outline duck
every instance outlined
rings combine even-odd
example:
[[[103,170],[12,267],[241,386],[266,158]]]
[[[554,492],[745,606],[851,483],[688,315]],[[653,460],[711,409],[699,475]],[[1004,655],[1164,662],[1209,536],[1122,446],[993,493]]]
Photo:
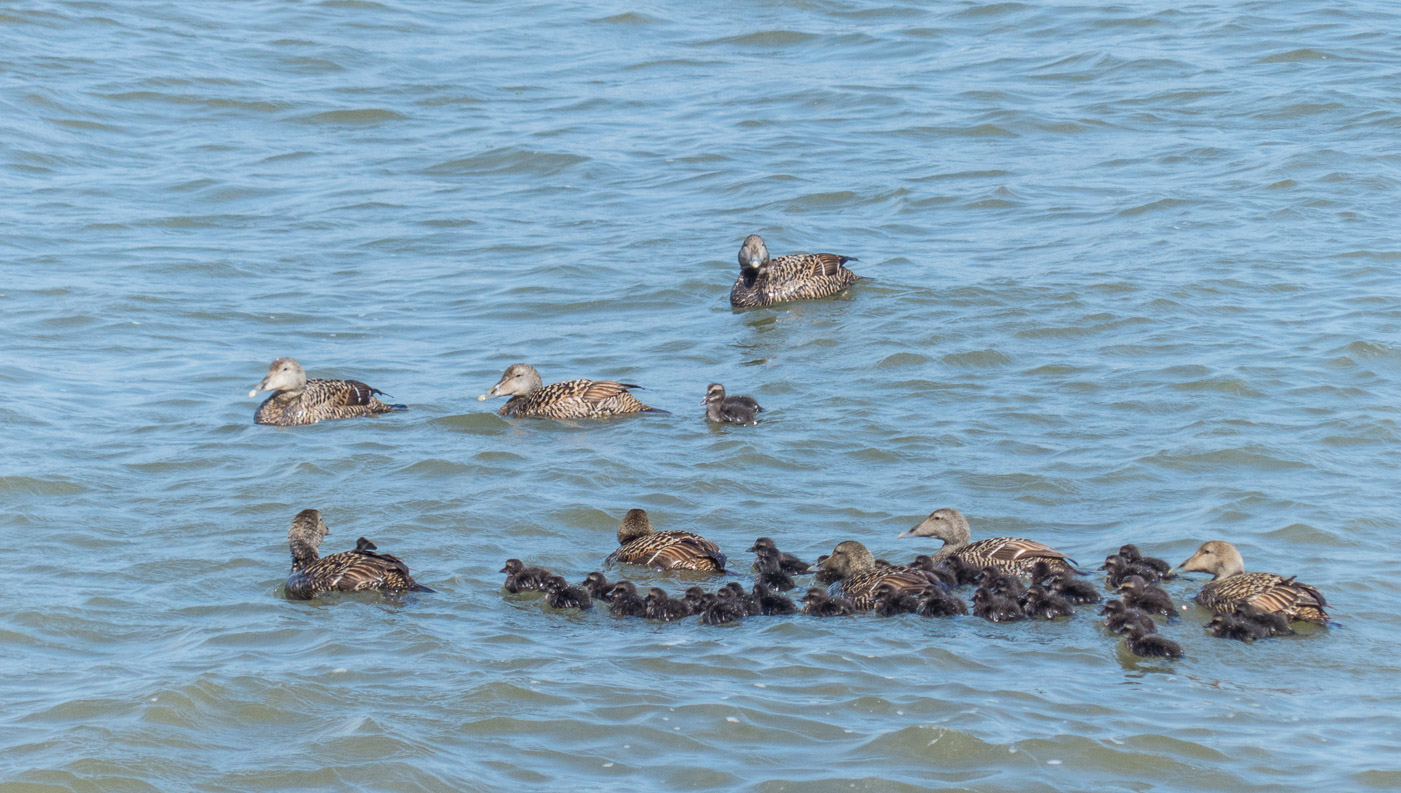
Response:
[[[1154,571],[1161,581],[1175,577],[1171,572],[1172,567],[1168,562],[1160,558],[1142,555],[1138,547],[1134,544],[1125,544],[1120,547],[1118,555],[1129,563],[1148,568]],[[1151,583],[1157,583],[1147,576],[1144,576]]]
[[[610,605],[609,610],[611,615],[617,617],[646,617],[646,604],[644,599],[638,595],[634,582],[623,580],[614,585],[609,601]]]
[[[750,614],[749,610],[741,597],[737,595],[733,589],[725,587],[719,590],[709,599],[704,608],[699,614],[699,621],[706,625],[721,625],[739,621]]]
[[[1011,537],[999,537],[970,542],[971,536],[968,520],[956,508],[940,508],[933,512],[919,524],[899,534],[898,538],[921,537],[932,537],[944,540],[944,545],[932,556],[936,564],[947,558],[954,557],[972,565],[1018,575],[1029,575],[1037,562],[1044,562],[1051,571],[1075,572],[1072,559],[1063,553],[1035,540]]]
[[[1127,606],[1149,614],[1160,614],[1166,617],[1176,617],[1175,606],[1166,591],[1156,585],[1148,583],[1144,578],[1138,575],[1130,575],[1123,578],[1119,585],[1118,590]]]
[[[822,617],[848,616],[854,614],[855,610],[850,601],[843,597],[830,595],[827,588],[819,586],[810,587],[808,591],[802,598],[804,604],[802,613],[809,616]]]
[[[1122,633],[1132,626],[1138,626],[1143,632],[1148,633],[1157,632],[1156,624],[1150,616],[1128,606],[1123,600],[1115,599],[1105,603],[1100,613],[1106,617],[1105,624],[1109,631],[1116,633]]]
[[[857,258],[828,253],[801,253],[771,258],[763,238],[752,233],[743,242],[738,255],[740,274],[733,285],[730,297],[732,308],[764,307],[787,301],[820,299],[838,293],[860,278],[843,265]]]
[[[830,594],[846,597],[857,610],[870,610],[875,608],[878,591],[886,589],[922,593],[927,587],[944,585],[937,578],[926,572],[899,565],[878,567],[872,553],[860,542],[849,540],[838,544],[818,567],[833,579],[829,589]]]
[[[878,616],[887,617],[917,613],[920,603],[920,597],[908,590],[883,588],[876,593],[873,610]]]
[[[1145,632],[1141,626],[1131,625],[1124,632],[1126,646],[1132,654],[1142,657],[1182,658],[1183,653],[1181,646],[1176,642],[1151,632]]]
[[[571,586],[562,576],[555,575],[546,579],[543,590],[546,594],[546,601],[550,607],[556,609],[575,608],[585,610],[592,608],[592,597],[588,591],[581,587]]]
[[[1294,631],[1289,626],[1288,621],[1280,612],[1264,612],[1249,606],[1243,606],[1238,610],[1231,612],[1215,613],[1206,626],[1207,632],[1216,637],[1233,639],[1249,643],[1261,638],[1293,635]]]
[[[748,551],[762,556],[772,553],[777,559],[777,564],[782,571],[791,575],[798,575],[808,573],[812,566],[792,554],[780,551],[777,547],[775,541],[768,537],[758,537]],[[756,560],[756,571],[758,568],[758,560]]]
[[[538,371],[528,364],[518,363],[508,367],[498,382],[485,394],[479,396],[478,401],[503,396],[512,397],[496,412],[503,417],[528,418],[539,417],[557,419],[596,418],[641,413],[668,413],[663,410],[646,405],[630,393],[629,389],[641,389],[639,385],[616,382],[579,379],[561,382],[545,386]]]
[[[931,587],[919,596],[916,612],[925,617],[939,617],[965,615],[969,613],[968,604],[951,590],[945,587]]]
[[[533,566],[526,566],[520,559],[512,558],[507,560],[499,572],[506,573],[507,577],[503,586],[508,592],[515,594],[523,591],[538,590],[544,590],[546,580],[552,576],[551,572],[543,567]]]
[[[797,612],[796,606],[792,600],[786,596],[769,588],[762,580],[754,584],[751,593],[759,605],[759,614],[766,616],[779,616],[793,614]]]
[[[309,425],[325,420],[370,416],[409,409],[406,405],[385,403],[376,396],[387,396],[382,391],[355,380],[308,379],[302,366],[294,358],[284,357],[273,361],[263,379],[248,395],[252,399],[261,391],[274,391],[257,409],[253,418],[256,424],[279,426]]]
[[[1184,572],[1205,572],[1213,575],[1213,579],[1205,584],[1194,600],[1202,606],[1216,613],[1236,611],[1244,604],[1265,613],[1278,613],[1289,619],[1324,625],[1332,620],[1326,611],[1327,603],[1322,593],[1316,588],[1276,574],[1264,572],[1245,573],[1243,557],[1233,545],[1225,541],[1216,540],[1203,543],[1196,552],[1176,568]]]
[[[1072,604],[1079,605],[1098,603],[1101,597],[1094,584],[1068,571],[1052,571],[1049,565],[1039,562],[1033,566],[1030,576],[1032,581],[1046,586],[1051,592],[1064,598]]]
[[[292,562],[291,573],[284,586],[288,598],[306,600],[324,593],[375,590],[387,593],[416,592],[433,593],[432,589],[418,583],[413,579],[407,566],[397,557],[376,552],[377,546],[366,538],[359,539],[355,550],[336,553],[323,557],[319,556],[319,545],[330,532],[317,509],[304,509],[295,516],[288,533]]]
[[[654,619],[662,621],[674,621],[690,616],[691,612],[686,602],[682,600],[672,599],[664,589],[657,587],[652,587],[644,600],[645,606],[645,616],[650,619]]]
[[[713,383],[708,386],[706,394],[700,404],[707,407],[706,415],[707,421],[721,423],[758,424],[757,414],[764,410],[751,396],[727,396],[723,384]]]
[[[1069,617],[1074,615],[1074,609],[1068,599],[1041,584],[1037,583],[1031,586],[1021,600],[1022,609],[1028,618],[1035,619],[1053,620],[1062,617]]]
[[[635,508],[628,511],[617,532],[619,547],[605,559],[605,563],[621,563],[663,569],[675,569],[714,572],[724,572],[727,558],[714,543],[695,533],[680,530],[654,531],[645,510]]]
[[[595,571],[588,574],[579,586],[590,594],[593,599],[610,601],[615,584],[608,581],[603,572]]]

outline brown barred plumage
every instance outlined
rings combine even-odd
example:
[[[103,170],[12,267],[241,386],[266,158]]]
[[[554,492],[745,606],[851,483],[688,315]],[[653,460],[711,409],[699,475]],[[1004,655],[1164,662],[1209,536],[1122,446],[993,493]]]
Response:
[[[276,392],[259,406],[254,415],[255,423],[280,426],[308,425],[323,420],[368,416],[399,410],[407,410],[407,406],[386,404],[376,397],[384,393],[359,381],[345,380],[307,379],[301,365],[293,358],[280,358],[272,363],[267,374],[256,388],[248,393],[251,399],[260,391],[272,390]]]
[[[1224,541],[1208,541],[1178,567],[1184,572],[1195,571],[1212,573],[1213,580],[1205,584],[1195,599],[1202,606],[1218,613],[1233,613],[1246,606],[1268,613],[1279,613],[1290,619],[1326,625],[1331,619],[1326,612],[1327,603],[1321,592],[1316,588],[1276,574],[1261,572],[1248,573],[1244,571],[1243,558],[1234,546]]]
[[[1063,553],[1035,540],[1012,537],[999,537],[970,542],[971,534],[967,519],[957,509],[941,508],[931,513],[924,521],[899,535],[899,537],[931,537],[942,539],[945,544],[933,557],[934,564],[952,556],[969,565],[981,568],[992,568],[1000,572],[1018,575],[1029,575],[1038,562],[1044,562],[1050,572],[1074,571],[1074,560]]]
[[[322,593],[337,591],[350,592],[371,589],[392,593],[408,591],[429,592],[434,591],[414,581],[407,566],[395,556],[377,553],[375,544],[363,537],[359,539],[355,550],[319,557],[319,544],[329,532],[318,510],[308,509],[301,512],[294,518],[288,534],[292,557],[292,570],[285,586],[287,597],[294,599],[310,599]]]
[[[884,594],[898,592],[920,593],[930,588],[943,586],[932,573],[901,565],[877,566],[874,557],[864,545],[855,541],[843,541],[836,546],[833,552],[821,561],[818,569],[835,579],[829,588],[829,595],[847,598],[858,610],[869,610],[875,607],[877,599]]]
[[[544,386],[539,374],[531,365],[515,364],[508,368],[496,385],[478,398],[479,402],[494,397],[511,395],[511,399],[497,411],[499,415],[507,417],[539,417],[561,419],[602,417],[643,412],[666,413],[666,411],[648,406],[629,393],[628,389],[642,387],[636,385],[611,381],[597,381],[582,379],[561,382]]]
[[[695,533],[675,530],[654,532],[645,510],[633,509],[628,512],[617,533],[620,547],[605,559],[605,563],[623,563],[662,569],[678,569],[717,572],[724,572],[727,560],[716,544]]]
[[[860,277],[843,265],[856,258],[827,253],[808,254],[803,253],[770,258],[764,241],[757,235],[750,235],[744,242],[739,253],[741,272],[732,288],[730,302],[733,307],[762,307],[785,301],[819,299],[832,295],[844,289]]]

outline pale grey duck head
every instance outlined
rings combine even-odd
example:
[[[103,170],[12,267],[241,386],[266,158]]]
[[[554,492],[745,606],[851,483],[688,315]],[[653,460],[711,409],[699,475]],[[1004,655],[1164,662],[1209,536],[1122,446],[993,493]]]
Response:
[[[876,570],[875,559],[869,550],[858,541],[843,541],[834,548],[833,552],[821,561],[819,569],[827,572],[831,580],[841,580],[859,574]]]
[[[768,262],[770,257],[763,239],[758,234],[751,234],[744,241],[739,251],[738,258],[741,269],[756,270]]]
[[[1233,576],[1244,572],[1243,558],[1238,550],[1230,543],[1223,541],[1209,541],[1202,544],[1195,553],[1177,568],[1184,572],[1197,571],[1211,573],[1214,580]]]
[[[249,392],[248,397],[253,398],[261,391],[271,391],[295,393],[299,393],[305,389],[307,379],[303,368],[295,359],[288,357],[276,359],[271,365],[267,373],[258,386]]]
[[[898,538],[921,537],[931,537],[943,540],[946,546],[959,547],[969,544],[971,536],[969,523],[962,513],[952,508],[940,508],[933,512],[919,524],[899,534]]]
[[[618,529],[617,534],[619,545],[624,545],[631,541],[650,534],[654,531],[646,511],[639,508],[633,508],[628,511]]]
[[[723,384],[713,383],[708,386],[706,394],[699,404],[704,405],[723,403],[726,397],[726,392]]]
[[[479,396],[477,401],[484,401],[489,398],[518,395],[525,396],[541,388],[544,384],[538,372],[533,366],[519,362],[507,368],[498,382],[485,394]]]

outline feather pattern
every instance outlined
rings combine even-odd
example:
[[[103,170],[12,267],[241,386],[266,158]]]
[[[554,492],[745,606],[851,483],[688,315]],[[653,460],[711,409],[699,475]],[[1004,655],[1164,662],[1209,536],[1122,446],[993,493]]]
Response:
[[[732,307],[760,307],[786,301],[820,299],[841,291],[860,277],[845,267],[845,263],[856,259],[831,253],[802,253],[770,258],[763,240],[757,235],[750,235],[740,250],[741,273],[733,285],[730,299]]]
[[[613,381],[580,379],[544,385],[538,372],[527,364],[515,364],[507,369],[497,384],[478,400],[501,396],[512,397],[497,411],[500,416],[518,418],[537,417],[558,419],[593,418],[644,412],[667,412],[646,405],[630,393],[628,389],[640,389],[638,385]]]
[[[1072,562],[1067,555],[1040,542],[1024,538],[1008,537],[995,537],[972,542],[955,552],[963,561],[984,568],[990,567],[1000,572],[1022,575],[1030,574],[1037,562],[1044,562],[1052,572],[1072,571]]]
[[[937,585],[936,579],[925,571],[900,565],[893,565],[846,577],[831,584],[828,589],[829,596],[847,598],[857,610],[869,610],[875,608],[880,598],[895,593],[910,593],[917,594]]]
[[[375,544],[364,537],[360,538],[355,549],[322,557],[317,554],[321,540],[328,531],[317,510],[303,510],[294,520],[289,533],[289,544],[292,550],[292,570],[285,587],[288,598],[309,599],[321,594],[334,591],[349,592],[373,589],[385,592],[434,591],[414,581],[407,566],[398,557],[377,552]]]
[[[661,569],[676,569],[723,572],[728,559],[715,543],[695,533],[677,530],[653,532],[623,544],[607,557],[605,562],[630,564]]]
[[[292,358],[282,358],[273,362],[267,375],[249,396],[254,396],[259,390],[270,390],[275,392],[257,408],[254,418],[256,424],[287,426],[309,425],[324,420],[371,416],[398,410],[406,410],[407,406],[388,404],[377,398],[385,393],[357,380],[307,379],[301,365]]]
[[[1211,572],[1213,580],[1205,584],[1195,599],[1201,605],[1217,613],[1233,613],[1247,608],[1266,613],[1278,613],[1290,619],[1326,625],[1331,619],[1326,611],[1327,603],[1322,593],[1314,587],[1298,582],[1295,577],[1286,577],[1266,572],[1245,572],[1243,560],[1238,550],[1230,543],[1218,540],[1203,543],[1193,555],[1179,566],[1183,571]]]

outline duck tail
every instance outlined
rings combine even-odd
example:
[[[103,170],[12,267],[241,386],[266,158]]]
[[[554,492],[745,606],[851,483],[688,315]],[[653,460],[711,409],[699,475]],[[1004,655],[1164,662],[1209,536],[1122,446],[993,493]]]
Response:
[[[394,412],[403,411],[408,411],[409,407],[405,404],[388,404],[389,410]]]
[[[671,411],[669,411],[655,407],[647,406],[642,412],[670,415],[671,415]]]
[[[436,593],[436,590],[435,590],[416,582],[409,588],[409,591],[428,593]]]

